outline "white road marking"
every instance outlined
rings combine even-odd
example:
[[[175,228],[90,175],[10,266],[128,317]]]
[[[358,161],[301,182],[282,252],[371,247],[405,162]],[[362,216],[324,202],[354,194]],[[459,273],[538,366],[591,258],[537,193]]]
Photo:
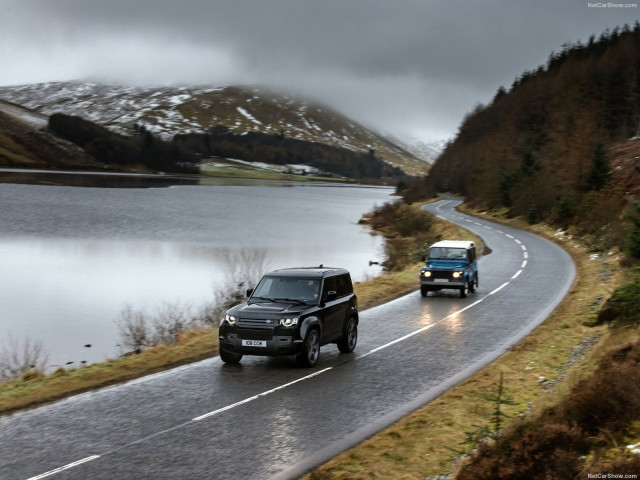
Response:
[[[526,259],[528,258],[528,253],[525,251],[523,254],[523,258]]]
[[[505,236],[511,239],[512,239],[516,238],[514,237],[513,236],[509,234],[505,234]]]
[[[524,270],[518,270],[512,277],[512,279],[514,279],[518,277],[523,271]]]
[[[28,480],[39,480],[63,471],[93,460],[100,458],[100,455],[92,455],[94,456],[87,457],[83,459],[66,465],[44,473],[27,479]]]
[[[435,324],[429,324],[417,330],[397,339],[390,342],[381,346],[377,347],[362,355],[355,358],[358,359],[363,358],[379,351],[387,348],[390,346],[405,340],[409,338],[425,331],[429,329],[435,325]]]
[[[505,282],[505,283],[488,294],[488,295],[492,295],[496,293],[505,287],[509,284],[509,282]]]
[[[446,319],[459,314],[472,307],[482,302],[486,297],[484,297],[467,306],[462,309],[455,312],[444,318]]]
[[[198,421],[218,414],[266,396],[275,392],[286,388],[292,385],[303,381],[322,374],[334,368],[335,367],[328,367],[324,369],[282,385],[248,398],[227,406],[213,411],[192,419],[192,421]]]
[[[522,245],[522,242],[518,239],[514,239],[514,240],[517,244]]]
[[[522,270],[523,269],[525,268],[527,264],[527,260],[524,260],[521,266]]]

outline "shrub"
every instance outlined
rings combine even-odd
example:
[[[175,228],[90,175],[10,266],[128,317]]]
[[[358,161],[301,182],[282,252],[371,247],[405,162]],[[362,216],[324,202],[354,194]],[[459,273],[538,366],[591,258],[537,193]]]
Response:
[[[0,381],[5,381],[19,378],[27,372],[38,370],[44,370],[49,355],[45,352],[41,342],[34,342],[28,339],[21,342],[9,337],[4,344],[0,345]]]
[[[629,255],[635,258],[640,258],[640,201],[633,201],[627,216],[627,220],[629,221],[630,225],[626,240],[626,250]]]
[[[457,479],[518,479],[577,478],[584,468],[585,455],[600,448],[623,443],[627,426],[640,416],[640,341],[615,350],[606,355],[593,375],[579,383],[561,403],[543,412],[539,418],[518,425],[496,440],[495,444],[483,444],[471,462],[463,468]],[[620,468],[633,468],[638,464],[633,461],[620,462]]]
[[[574,478],[581,470],[580,455],[588,450],[588,445],[583,438],[579,428],[552,424],[534,428],[530,425],[522,425],[506,437],[500,437],[495,444],[482,444],[472,463],[463,467],[456,480],[521,480],[545,480],[551,478]],[[514,437],[519,440],[513,442]]]
[[[637,274],[634,280],[617,289],[607,301],[602,309],[598,314],[596,324],[608,323],[627,324],[640,322],[640,274]]]

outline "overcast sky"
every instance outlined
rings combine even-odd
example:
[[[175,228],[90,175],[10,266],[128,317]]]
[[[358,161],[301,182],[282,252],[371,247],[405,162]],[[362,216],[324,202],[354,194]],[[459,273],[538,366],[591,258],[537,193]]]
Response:
[[[199,85],[260,84],[303,93],[330,105],[362,123],[406,139],[412,137],[428,141],[452,138],[465,114],[479,102],[488,103],[500,86],[509,87],[517,75],[546,62],[551,50],[561,50],[563,42],[587,41],[590,35],[640,19],[640,8],[606,7],[592,7],[584,0],[149,0],[0,0],[0,86],[58,80],[87,80],[134,85]]]

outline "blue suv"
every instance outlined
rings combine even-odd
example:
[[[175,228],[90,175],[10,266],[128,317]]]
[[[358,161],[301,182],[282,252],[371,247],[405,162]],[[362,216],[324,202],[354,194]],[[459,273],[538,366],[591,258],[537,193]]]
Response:
[[[469,292],[473,292],[477,289],[479,280],[476,258],[476,248],[473,241],[458,241],[444,240],[433,244],[429,249],[429,254],[424,267],[420,271],[420,288],[422,296],[427,296],[429,291],[438,291],[444,289],[458,289],[462,298],[466,297]]]

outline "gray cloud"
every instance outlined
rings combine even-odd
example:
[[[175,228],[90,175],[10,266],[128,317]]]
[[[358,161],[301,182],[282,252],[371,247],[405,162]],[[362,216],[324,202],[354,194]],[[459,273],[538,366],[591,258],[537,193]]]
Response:
[[[464,114],[478,102],[488,102],[500,85],[509,86],[518,74],[545,62],[551,50],[559,50],[565,41],[587,40],[590,35],[638,19],[640,9],[589,8],[586,0],[543,0],[525,2],[510,0],[459,1],[423,0],[192,0],[188,1],[114,0],[103,2],[80,0],[0,0],[0,29],[4,36],[0,48],[0,84],[27,83],[50,80],[90,79],[129,84],[241,84],[258,83],[303,92],[347,113],[360,122],[406,137],[411,135],[430,140],[453,136]]]

